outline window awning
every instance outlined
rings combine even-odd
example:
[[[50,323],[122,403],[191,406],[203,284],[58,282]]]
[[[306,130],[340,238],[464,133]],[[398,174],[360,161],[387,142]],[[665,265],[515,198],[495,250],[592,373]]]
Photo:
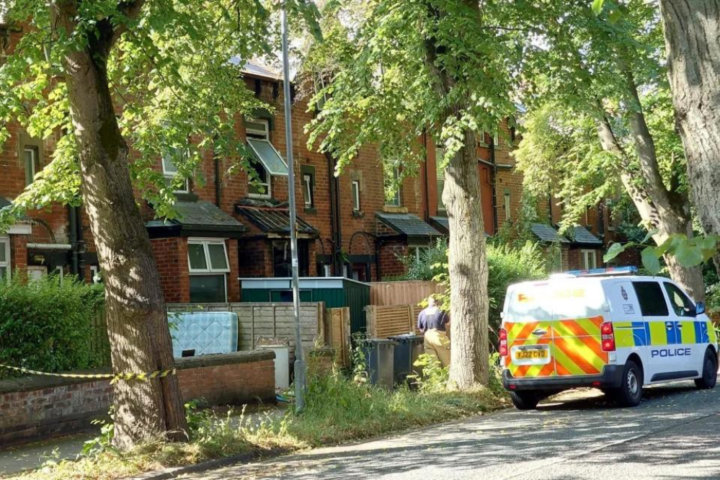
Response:
[[[203,201],[195,202],[187,202],[177,201],[174,206],[179,217],[172,220],[155,220],[145,223],[151,238],[161,238],[179,236],[193,236],[235,238],[239,237],[248,230],[244,225],[212,203]]]
[[[376,212],[376,218],[396,232],[398,234],[407,236],[409,238],[433,238],[443,236],[440,232],[417,216],[412,214],[402,214],[384,213]]]
[[[533,223],[530,228],[532,232],[539,240],[543,242],[560,243],[569,243],[568,240],[558,234],[558,233],[554,228],[549,225],[538,223]]]
[[[290,235],[290,224],[289,211],[287,207],[255,207],[238,204],[235,207],[237,213],[241,214],[249,220],[263,232],[280,236],[285,237]],[[296,217],[296,222],[297,232],[299,236],[307,238],[315,238],[320,234],[314,227],[299,217]]]
[[[581,245],[599,247],[603,247],[603,241],[594,235],[583,226],[575,226],[569,230],[566,236],[568,237],[572,244],[577,245]]]
[[[247,141],[257,158],[263,165],[271,176],[288,176],[288,166],[274,147],[267,139],[248,138]]]

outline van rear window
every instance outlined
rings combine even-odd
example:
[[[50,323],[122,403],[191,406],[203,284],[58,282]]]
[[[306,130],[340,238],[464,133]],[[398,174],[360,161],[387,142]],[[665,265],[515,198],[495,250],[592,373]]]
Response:
[[[651,281],[647,282],[633,282],[633,286],[637,295],[641,311],[643,316],[648,316],[665,317],[669,315],[668,307],[660,286],[658,282]]]

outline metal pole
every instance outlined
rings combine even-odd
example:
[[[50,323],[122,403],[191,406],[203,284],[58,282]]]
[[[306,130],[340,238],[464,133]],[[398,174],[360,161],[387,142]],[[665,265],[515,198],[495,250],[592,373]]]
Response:
[[[305,390],[305,365],[301,338],[300,315],[299,280],[299,267],[297,247],[296,210],[292,132],[290,80],[290,69],[288,55],[288,33],[286,1],[283,1],[281,18],[282,28],[283,81],[286,149],[289,172],[288,177],[289,212],[290,221],[293,306],[295,325],[295,361],[294,366],[295,388],[295,404],[296,412],[302,412],[305,406],[304,396]]]

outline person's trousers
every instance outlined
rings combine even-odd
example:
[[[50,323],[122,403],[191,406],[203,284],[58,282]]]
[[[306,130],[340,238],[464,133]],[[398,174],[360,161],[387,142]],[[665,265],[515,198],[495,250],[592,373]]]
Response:
[[[437,358],[443,367],[450,365],[451,354],[450,347],[450,341],[445,331],[432,329],[424,333],[424,352]]]

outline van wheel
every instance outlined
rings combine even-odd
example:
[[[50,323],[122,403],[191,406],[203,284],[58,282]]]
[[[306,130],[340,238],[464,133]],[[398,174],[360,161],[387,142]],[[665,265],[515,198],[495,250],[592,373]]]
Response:
[[[540,399],[538,395],[534,392],[530,391],[526,392],[517,392],[511,391],[510,395],[513,405],[519,410],[530,410],[535,409]]]
[[[712,389],[715,387],[717,380],[717,369],[718,371],[717,357],[709,347],[706,351],[704,359],[702,377],[698,379],[695,379],[695,385],[700,389]]]
[[[634,407],[640,404],[642,399],[643,387],[643,374],[641,369],[636,362],[631,360],[626,363],[623,371],[622,384],[620,388],[615,391],[613,396],[615,401],[621,406],[626,407]]]

